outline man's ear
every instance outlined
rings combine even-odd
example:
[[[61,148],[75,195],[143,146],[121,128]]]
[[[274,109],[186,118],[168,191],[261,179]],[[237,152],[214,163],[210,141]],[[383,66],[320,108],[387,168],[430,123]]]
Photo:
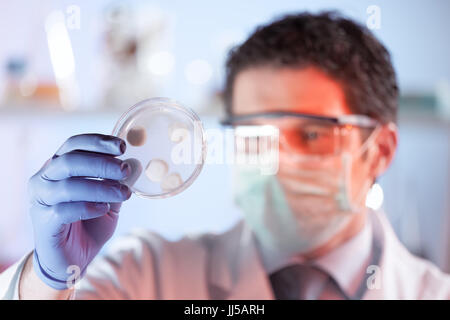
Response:
[[[378,177],[384,173],[390,165],[394,157],[397,148],[398,140],[398,130],[396,124],[391,122],[382,126],[376,138],[374,143],[376,147],[376,152],[375,152],[371,170],[374,177]]]

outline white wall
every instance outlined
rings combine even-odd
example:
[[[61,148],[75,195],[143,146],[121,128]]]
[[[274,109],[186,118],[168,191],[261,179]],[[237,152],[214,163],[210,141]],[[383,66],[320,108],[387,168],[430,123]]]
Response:
[[[442,79],[450,80],[450,43],[448,39],[450,2],[445,0],[424,1],[420,0],[375,0],[311,1],[289,0],[269,1],[247,0],[209,1],[205,0],[139,1],[123,1],[134,6],[152,7],[165,13],[172,23],[172,30],[169,34],[169,49],[173,51],[176,59],[173,73],[166,79],[160,79],[164,84],[160,95],[167,95],[190,104],[195,108],[197,103],[207,90],[221,86],[226,45],[244,39],[258,24],[263,23],[281,14],[306,10],[338,9],[364,24],[368,17],[366,10],[369,5],[378,5],[381,10],[381,28],[374,31],[391,51],[402,91],[427,90],[434,90],[436,83]],[[24,54],[30,56],[38,73],[44,78],[52,78],[52,71],[48,56],[43,25],[44,18],[51,10],[59,9],[65,12],[69,5],[79,5],[81,16],[80,30],[69,30],[76,62],[76,75],[81,91],[82,102],[85,108],[95,108],[98,102],[101,88],[101,44],[102,28],[101,19],[107,6],[118,1],[105,0],[89,1],[74,1],[70,0],[54,1],[39,1],[17,0],[0,2],[0,66],[4,65],[7,58],[12,54]],[[214,70],[213,81],[203,86],[189,85],[184,76],[184,69],[187,63],[195,58],[203,58],[210,62]]]

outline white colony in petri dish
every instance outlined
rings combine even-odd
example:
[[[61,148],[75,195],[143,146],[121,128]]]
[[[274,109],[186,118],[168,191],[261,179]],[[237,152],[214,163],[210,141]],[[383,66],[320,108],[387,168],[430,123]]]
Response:
[[[168,169],[168,165],[164,160],[158,159],[152,159],[148,164],[145,171],[147,178],[151,181],[155,182],[159,182],[167,175]]]
[[[180,186],[183,182],[182,178],[181,177],[178,173],[171,173],[164,178],[161,183],[161,187],[163,191],[170,191]]]
[[[133,146],[143,146],[146,140],[146,131],[144,127],[140,126],[135,126],[137,127],[132,127],[127,133],[127,141]]]

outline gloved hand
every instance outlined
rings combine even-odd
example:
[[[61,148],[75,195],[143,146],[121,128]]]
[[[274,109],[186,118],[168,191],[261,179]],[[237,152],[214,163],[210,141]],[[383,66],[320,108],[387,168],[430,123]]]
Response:
[[[31,203],[30,213],[33,225],[35,246],[33,261],[33,267],[40,279],[50,286],[58,290],[67,289],[70,285],[69,279],[78,269],[81,278],[90,263],[113,233],[116,227],[121,203],[131,196],[130,188],[119,182],[130,174],[130,165],[115,157],[124,153],[126,145],[122,139],[111,136],[96,134],[84,134],[70,137],[60,148],[29,181],[29,191]]]

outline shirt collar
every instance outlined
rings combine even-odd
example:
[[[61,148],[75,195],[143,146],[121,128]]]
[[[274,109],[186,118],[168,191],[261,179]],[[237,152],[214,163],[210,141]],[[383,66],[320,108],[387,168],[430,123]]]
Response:
[[[354,236],[336,248],[325,255],[320,257],[312,262],[314,264],[326,271],[338,284],[343,291],[349,296],[353,296],[357,290],[366,272],[366,268],[371,256],[372,233],[371,220],[369,215],[362,230]]]

